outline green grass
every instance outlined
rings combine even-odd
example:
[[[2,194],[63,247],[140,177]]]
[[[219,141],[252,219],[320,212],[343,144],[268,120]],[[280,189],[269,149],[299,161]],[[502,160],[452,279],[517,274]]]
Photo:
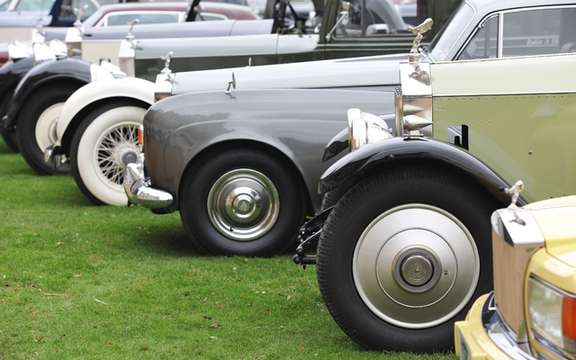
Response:
[[[410,354],[385,354],[362,351],[341,331],[328,314],[320,298],[313,267],[304,271],[292,264],[289,255],[268,259],[198,256],[188,244],[177,215],[156,216],[141,208],[93,207],[81,194],[70,177],[42,177],[34,175],[19,155],[10,153],[0,141],[0,359],[61,358],[88,358],[279,359],[319,358],[364,359],[387,358],[404,359],[416,357]],[[421,358],[449,358],[445,354]]]

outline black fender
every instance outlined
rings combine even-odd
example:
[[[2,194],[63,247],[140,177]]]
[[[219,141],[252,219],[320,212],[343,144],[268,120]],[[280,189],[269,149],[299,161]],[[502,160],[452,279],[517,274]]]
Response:
[[[71,82],[78,84],[78,88],[90,82],[91,78],[91,73],[90,71],[91,63],[87,61],[75,58],[63,58],[44,62],[37,65],[30,69],[25,76],[21,79],[16,88],[13,95],[12,101],[8,110],[6,123],[8,127],[13,127],[17,125],[18,117],[23,106],[30,95],[40,88],[51,83],[56,86],[60,86],[64,83]]]
[[[510,201],[508,196],[504,192],[510,185],[488,166],[464,149],[451,144],[428,138],[402,138],[398,137],[382,141],[378,143],[366,145],[357,150],[346,155],[336,162],[322,174],[319,184],[319,192],[324,193],[338,189],[337,194],[344,194],[347,189],[351,187],[362,178],[370,174],[402,163],[411,162],[415,164],[442,164],[459,172],[464,176],[471,178],[488,191],[499,201],[505,204]],[[526,200],[522,199],[518,204],[526,204]]]
[[[2,119],[8,110],[7,107],[11,100],[14,91],[17,85],[30,69],[32,69],[34,65],[34,61],[32,57],[27,57],[14,62],[10,62],[6,63],[0,67],[0,119]],[[0,131],[4,130],[6,125],[4,121],[0,121]]]

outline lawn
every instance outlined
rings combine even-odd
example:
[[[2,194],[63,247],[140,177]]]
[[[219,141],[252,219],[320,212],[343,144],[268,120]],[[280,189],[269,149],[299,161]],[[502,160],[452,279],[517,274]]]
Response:
[[[141,208],[93,207],[81,194],[70,177],[36,177],[18,154],[10,154],[0,139],[0,359],[73,358],[268,359],[332,358],[351,359],[409,359],[417,356],[409,354],[385,354],[362,351],[341,331],[328,314],[320,298],[313,268],[304,270],[293,265],[289,256],[264,259],[233,257],[199,257],[188,244],[177,215],[156,216]],[[423,359],[450,358],[445,355],[419,357]]]

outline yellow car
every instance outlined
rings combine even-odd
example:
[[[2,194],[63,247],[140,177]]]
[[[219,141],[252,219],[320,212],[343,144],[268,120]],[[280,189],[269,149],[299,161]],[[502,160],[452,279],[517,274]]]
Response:
[[[576,359],[576,195],[533,203],[521,208],[516,206],[514,198],[511,206],[496,211],[492,216],[492,244],[493,250],[494,292],[481,297],[474,303],[465,320],[455,324],[455,351],[463,359]]]

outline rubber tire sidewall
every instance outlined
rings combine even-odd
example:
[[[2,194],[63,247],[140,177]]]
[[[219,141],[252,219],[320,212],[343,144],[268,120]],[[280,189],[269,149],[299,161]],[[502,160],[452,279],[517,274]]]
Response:
[[[124,103],[113,103],[101,105],[84,118],[73,136],[70,152],[71,172],[74,179],[85,196],[96,205],[128,206],[128,199],[122,186],[111,186],[102,180],[94,162],[94,154],[98,140],[103,133],[112,126],[127,121],[133,121],[139,124],[143,123],[144,116],[147,110],[142,107]]]
[[[355,341],[366,349],[419,352],[447,351],[453,347],[453,322],[464,318],[469,308],[476,298],[492,289],[492,265],[490,231],[490,214],[498,205],[483,189],[454,177],[432,170],[400,170],[372,176],[359,182],[340,199],[325,223],[318,247],[317,275],[322,296],[331,314],[340,327]],[[361,298],[355,285],[352,268],[353,256],[357,242],[365,228],[379,215],[388,210],[397,206],[410,203],[428,204],[442,208],[455,215],[467,228],[474,238],[480,258],[480,276],[474,293],[466,305],[453,319],[434,327],[416,330],[398,327],[386,322],[370,311]]]
[[[305,212],[305,197],[299,179],[284,162],[266,154],[262,151],[248,148],[236,148],[218,152],[211,156],[200,159],[199,166],[193,166],[185,174],[182,182],[180,194],[180,211],[182,222],[191,240],[198,250],[213,254],[256,256],[272,256],[283,252],[295,244],[298,227],[303,223]],[[278,190],[280,205],[278,219],[270,231],[256,240],[242,242],[229,239],[220,233],[212,224],[208,216],[207,203],[208,194],[212,186],[219,177],[229,171],[241,168],[253,169],[260,172],[267,176],[274,184]]]
[[[52,85],[48,87],[41,88],[29,96],[22,106],[16,127],[19,148],[22,155],[31,168],[40,175],[48,175],[65,174],[69,172],[67,166],[57,167],[44,161],[44,149],[40,149],[36,142],[36,125],[41,114],[51,106],[60,103],[64,103],[79,87],[75,85],[67,84],[63,86]]]

